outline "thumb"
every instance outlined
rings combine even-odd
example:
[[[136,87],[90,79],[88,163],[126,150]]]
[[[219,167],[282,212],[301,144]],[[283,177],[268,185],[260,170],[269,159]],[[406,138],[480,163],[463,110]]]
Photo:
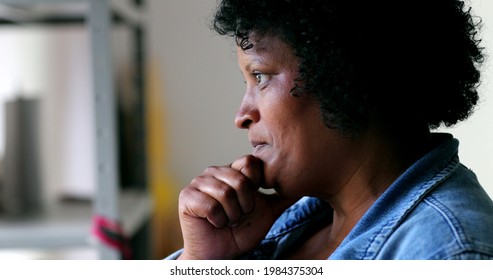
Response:
[[[276,220],[284,211],[295,203],[300,199],[298,198],[290,198],[282,196],[276,193],[272,194],[267,194],[260,192],[256,192],[256,201],[257,205],[263,205]]]
[[[257,214],[261,214],[261,217],[257,217],[263,219],[269,216],[276,219],[288,208],[296,202],[300,198],[289,198],[281,196],[277,193],[271,194],[267,194],[260,191],[255,192],[255,203],[257,206]],[[252,155],[248,155],[234,161],[231,165],[231,168],[238,170],[253,181],[259,188],[262,184],[264,179],[263,166],[263,162]]]
[[[231,168],[239,171],[253,181],[255,185],[259,187],[263,179],[263,162],[259,159],[251,155],[247,155],[236,160],[231,164]]]

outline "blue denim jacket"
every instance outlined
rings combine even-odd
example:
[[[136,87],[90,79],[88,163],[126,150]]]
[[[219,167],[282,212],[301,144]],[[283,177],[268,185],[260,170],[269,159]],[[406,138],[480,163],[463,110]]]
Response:
[[[435,138],[443,138],[438,146],[415,163],[392,184],[374,203],[330,257],[328,259],[355,259],[359,260],[376,259],[493,259],[493,203],[479,183],[474,173],[460,163],[458,157],[458,141],[448,134],[435,134]],[[241,258],[246,259],[277,259],[281,257],[318,225],[332,221],[332,210],[329,204],[317,198],[305,197],[284,212],[275,223],[258,247]],[[168,257],[174,259],[179,252]]]

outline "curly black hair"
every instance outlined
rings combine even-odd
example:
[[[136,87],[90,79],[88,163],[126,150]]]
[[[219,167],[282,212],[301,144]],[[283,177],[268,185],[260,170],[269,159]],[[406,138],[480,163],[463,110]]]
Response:
[[[469,117],[478,101],[477,87],[480,81],[480,67],[484,58],[478,31],[481,21],[471,14],[471,9],[466,7],[462,0],[435,0],[422,3],[410,1],[382,0],[378,1],[356,0],[222,0],[215,12],[211,26],[220,34],[234,37],[238,46],[245,50],[254,47],[249,37],[254,33],[260,35],[273,34],[290,46],[299,60],[299,75],[292,95],[310,94],[319,100],[324,121],[327,126],[351,134],[356,134],[369,125],[369,119],[376,116],[388,120],[393,120],[395,125],[416,124],[425,125],[430,129],[443,125],[450,126]]]

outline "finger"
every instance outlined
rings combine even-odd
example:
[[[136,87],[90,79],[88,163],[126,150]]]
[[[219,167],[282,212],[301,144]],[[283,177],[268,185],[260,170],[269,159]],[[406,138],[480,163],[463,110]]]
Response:
[[[264,194],[259,192],[257,194],[256,193],[257,199],[261,199],[265,201],[267,205],[271,206],[270,207],[270,211],[275,215],[279,215],[281,214],[288,208],[298,201],[301,198],[290,198],[282,196],[276,193],[277,194]]]
[[[216,228],[222,228],[228,225],[229,220],[224,210],[219,202],[210,196],[205,193],[201,192],[194,187],[187,187],[180,192],[179,199],[179,205],[180,215],[189,216],[187,217],[206,219]]]
[[[239,171],[252,180],[256,185],[260,186],[262,182],[263,178],[263,162],[259,159],[251,155],[247,155],[236,160],[231,164],[231,168]]]
[[[238,225],[235,229],[239,231],[249,228],[254,225],[256,229],[261,230],[268,230],[282,214],[285,210],[295,203],[298,199],[285,198],[277,194],[269,195],[263,194],[257,191],[255,195],[256,199],[256,206],[254,211],[248,215],[244,215],[238,223]]]
[[[254,184],[252,180],[244,174],[237,170],[233,169],[229,167],[208,167],[204,173],[205,176],[212,176],[225,183],[236,191],[236,197],[243,213],[247,214],[254,210],[255,204],[255,198],[254,194],[257,190],[259,188],[258,185]]]
[[[225,182],[215,177],[211,176],[199,176],[192,181],[192,185],[201,192],[206,194],[214,199],[219,202],[228,219],[228,224],[235,224],[239,220],[243,213],[241,206],[238,199],[237,193],[235,189]]]

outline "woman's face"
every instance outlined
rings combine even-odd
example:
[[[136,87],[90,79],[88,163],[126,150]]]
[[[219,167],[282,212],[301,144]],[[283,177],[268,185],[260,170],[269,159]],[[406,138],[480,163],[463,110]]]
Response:
[[[240,128],[248,129],[249,140],[253,147],[252,154],[264,162],[265,188],[274,188],[283,195],[297,197],[305,195],[316,195],[320,196],[335,191],[334,187],[339,186],[343,183],[346,160],[351,152],[351,141],[343,137],[336,131],[325,126],[322,120],[319,105],[317,101],[305,94],[300,97],[293,97],[290,92],[294,86],[298,73],[298,61],[290,47],[275,37],[265,36],[257,40],[252,40],[254,47],[246,51],[238,48],[237,53],[239,65],[246,81],[246,92],[236,117],[235,124]]]

